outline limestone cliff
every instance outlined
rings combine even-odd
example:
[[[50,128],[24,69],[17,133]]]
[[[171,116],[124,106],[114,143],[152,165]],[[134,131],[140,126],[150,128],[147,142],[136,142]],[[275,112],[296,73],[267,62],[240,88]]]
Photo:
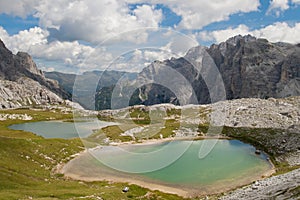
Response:
[[[64,101],[57,95],[30,78],[23,77],[18,79],[18,82],[16,82],[5,80],[0,80],[0,109],[15,108],[27,106],[43,105],[52,104],[60,104]]]
[[[181,58],[162,61],[156,61],[143,70],[138,77],[139,82],[152,82],[157,83],[158,79],[168,83],[167,86],[177,86],[181,92],[176,95],[176,89],[171,92],[166,90],[166,88],[156,84],[149,84],[142,87],[139,91],[140,103],[150,105],[160,103],[169,103],[182,104],[195,103],[195,99],[192,94],[191,89],[185,86],[191,85],[198,104],[203,104],[213,102],[221,98],[215,96],[221,95],[224,89],[224,99],[255,98],[283,97],[300,95],[300,46],[286,43],[271,43],[264,39],[258,39],[249,35],[246,36],[236,36],[224,42],[217,45],[213,45],[208,48],[199,46],[189,50],[185,56]],[[176,71],[189,82],[187,84],[179,83],[174,80],[171,71]]]
[[[35,104],[55,104],[63,102],[62,98],[68,98],[69,94],[60,88],[56,80],[46,79],[42,71],[38,69],[35,63],[30,55],[24,52],[19,52],[15,55],[5,47],[4,43],[0,39],[0,108],[14,108],[22,106],[27,106]]]

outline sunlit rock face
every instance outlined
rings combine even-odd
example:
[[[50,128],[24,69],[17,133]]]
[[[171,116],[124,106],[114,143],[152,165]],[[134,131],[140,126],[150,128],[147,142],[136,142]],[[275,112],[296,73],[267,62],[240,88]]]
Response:
[[[25,106],[36,105],[55,104],[59,104],[63,102],[62,98],[68,98],[69,94],[60,88],[56,80],[46,79],[42,71],[38,69],[31,56],[24,52],[19,52],[15,55],[5,47],[4,43],[0,39],[0,108],[13,108]]]

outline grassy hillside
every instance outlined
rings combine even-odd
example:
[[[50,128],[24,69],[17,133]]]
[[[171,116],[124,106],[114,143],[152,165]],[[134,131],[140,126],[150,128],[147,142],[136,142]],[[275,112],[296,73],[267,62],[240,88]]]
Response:
[[[84,182],[65,179],[62,174],[56,174],[53,169],[59,165],[65,163],[72,158],[72,155],[76,154],[84,149],[81,139],[46,139],[28,132],[7,129],[9,125],[17,123],[24,123],[24,121],[17,119],[9,119],[0,122],[0,200],[13,199],[74,199],[107,199],[111,200],[128,199],[166,199],[184,199],[176,195],[167,194],[157,191],[151,191],[136,185],[130,185],[130,190],[127,194],[121,191],[128,184],[124,183],[94,182]],[[275,134],[281,136],[282,130],[271,129],[237,128],[223,127],[223,134],[236,138],[248,143],[252,144],[269,153],[273,161],[276,154],[276,150],[281,148],[273,146],[276,142],[272,142]],[[15,114],[22,115],[26,114],[33,117],[32,121],[51,120],[58,119],[67,120],[71,120],[72,114],[63,114],[58,110],[43,110],[20,109],[18,110],[12,110],[0,111],[0,116],[6,114]],[[167,112],[168,117],[175,116],[175,119],[167,119],[162,130],[150,138],[159,138],[160,134],[164,137],[170,137],[179,125],[176,117],[180,111],[172,109]],[[136,123],[134,127],[142,127],[149,125],[149,112],[142,113],[134,109],[129,113]],[[131,140],[130,136],[119,136],[124,131],[115,126],[111,126],[101,129],[112,140]],[[277,169],[277,173],[283,173],[293,169],[283,162],[275,162]],[[208,127],[205,124],[198,127],[200,132],[206,133]],[[126,123],[126,119],[124,125],[125,130],[133,128],[131,124]],[[96,133],[88,139],[92,139],[100,133]],[[209,199],[217,199],[217,196],[213,196]],[[139,134],[134,136],[139,138]],[[162,126],[157,122],[160,128]]]
[[[114,199],[112,200],[124,199],[183,199],[175,195],[166,194],[156,191],[151,191],[132,184],[128,193],[123,193],[122,188],[127,185],[124,183],[117,183],[99,182],[87,183],[79,181],[66,180],[62,175],[53,173],[53,168],[59,164],[68,161],[72,155],[83,150],[83,145],[79,139],[72,139],[68,140],[60,139],[45,139],[28,132],[11,130],[6,127],[11,124],[25,122],[20,120],[6,120],[0,122],[0,199],[6,200],[9,199],[74,199]],[[0,114],[27,114],[33,117],[33,121],[56,119],[63,119],[70,118],[71,114],[62,114],[59,112],[41,111],[25,110],[11,110],[7,111],[0,111]]]

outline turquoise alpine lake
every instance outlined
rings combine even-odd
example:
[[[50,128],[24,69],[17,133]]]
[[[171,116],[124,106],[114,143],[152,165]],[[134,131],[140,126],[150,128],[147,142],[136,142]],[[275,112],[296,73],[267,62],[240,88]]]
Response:
[[[100,147],[83,154],[71,161],[64,167],[63,171],[66,175],[75,176],[76,179],[91,180],[105,180],[122,181],[139,184],[143,182],[146,188],[148,183],[179,189],[187,191],[191,194],[202,193],[211,193],[225,191],[251,182],[260,178],[272,169],[272,165],[268,160],[265,154],[257,155],[253,146],[241,142],[237,140],[219,140],[207,139],[193,141],[179,140],[175,140],[171,142],[164,142],[153,144],[123,145],[112,147]],[[203,150],[202,146],[209,140],[214,145],[204,158],[199,159],[199,151]],[[153,171],[138,173],[138,170],[134,173],[127,173],[135,169],[139,169],[143,166],[149,169],[153,166],[153,170],[156,165],[154,163],[162,163],[162,168]],[[174,157],[174,149],[183,151],[182,155],[175,159],[174,162],[165,164],[168,160],[167,156]],[[151,157],[147,157],[147,153],[159,152],[156,155],[156,160]],[[168,149],[163,154],[159,153],[162,148]],[[187,149],[183,143],[189,143]],[[137,157],[140,153],[140,158]]]
[[[255,154],[255,147],[237,140],[230,140],[204,139],[202,140],[173,140],[165,142],[159,141],[154,141],[150,143],[134,144],[124,144],[116,146],[100,146],[96,148],[88,150],[69,162],[63,167],[61,172],[68,176],[76,179],[92,181],[109,180],[123,182],[135,183],[151,189],[163,187],[179,189],[186,192],[190,195],[199,194],[210,194],[225,191],[249,183],[260,178],[272,169],[272,164],[268,161],[267,156],[263,153],[259,155]],[[10,129],[29,131],[46,138],[61,138],[88,137],[95,129],[114,124],[109,122],[97,121],[68,122],[56,121],[43,121],[12,125]]]
[[[30,122],[28,123],[16,124],[9,126],[10,129],[17,130],[22,130],[34,133],[41,136],[45,138],[60,138],[67,139],[71,138],[80,137],[82,138],[87,137],[93,133],[93,130],[100,129],[105,126],[112,125],[115,123],[101,121],[97,120],[92,120],[94,121],[82,121],[74,122],[52,121]]]

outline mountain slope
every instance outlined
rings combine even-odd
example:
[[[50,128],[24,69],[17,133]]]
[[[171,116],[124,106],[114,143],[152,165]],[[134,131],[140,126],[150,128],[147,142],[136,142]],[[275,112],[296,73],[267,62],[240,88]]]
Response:
[[[149,84],[142,87],[139,91],[140,100],[142,104],[150,105],[160,103],[174,103],[178,104],[199,103],[209,103],[221,98],[214,98],[222,93],[222,86],[224,86],[224,99],[235,99],[252,97],[257,98],[282,97],[300,95],[300,46],[284,43],[271,43],[264,39],[258,39],[248,35],[246,36],[236,36],[218,45],[213,45],[209,48],[201,47],[195,47],[189,50],[187,54],[182,58],[166,60],[161,62],[156,61],[143,70],[138,76],[139,82],[156,82],[166,78],[167,85],[173,85],[173,76],[168,74],[169,71],[175,71],[181,74],[189,83],[184,85],[174,82],[182,93],[175,94],[177,89],[173,90],[175,93],[170,93],[164,94],[165,88],[156,84]],[[163,93],[166,97],[162,100],[155,98]],[[191,85],[195,93],[192,94],[191,89],[187,85]],[[166,99],[173,100],[169,102],[165,101]],[[222,77],[222,83],[217,79],[221,80]],[[211,66],[215,66],[214,70]],[[196,103],[194,95],[196,96]]]
[[[78,75],[74,74],[69,74],[58,72],[44,72],[45,76],[48,78],[56,80],[59,84],[61,88],[73,95],[73,100],[79,103],[87,109],[101,109],[108,108],[108,101],[105,100],[111,96],[99,95],[95,95],[100,91],[105,90],[107,87],[112,88],[120,79],[135,80],[137,73],[131,73],[119,71],[87,71],[82,74]],[[98,99],[97,97],[101,97]]]
[[[44,74],[46,78],[56,80],[60,86],[62,88],[66,91],[72,94],[73,88],[74,83],[76,78],[76,74],[70,74],[58,72],[54,71],[55,72],[44,72]]]
[[[18,79],[18,82],[16,82],[5,80],[0,80],[0,109],[15,108],[26,106],[42,105],[53,104],[59,104],[63,103],[63,99],[62,99],[57,95],[44,87],[37,82],[25,77]]]
[[[296,83],[300,83],[300,50],[299,46],[285,43],[271,43],[264,39],[259,39],[249,36],[242,37],[240,36],[236,36],[219,45],[214,45],[209,48],[208,52],[213,58],[221,73],[226,86],[227,97],[231,99],[250,97],[266,98],[271,97],[283,97],[293,95],[299,95],[299,88]]]
[[[46,79],[42,71],[38,69],[31,56],[23,52],[19,52],[15,55],[5,47],[4,43],[0,39],[0,108],[14,108],[24,106],[29,106],[37,104],[59,104],[63,102],[62,98],[67,98],[71,96],[66,92],[60,88],[56,81],[50,79]]]

